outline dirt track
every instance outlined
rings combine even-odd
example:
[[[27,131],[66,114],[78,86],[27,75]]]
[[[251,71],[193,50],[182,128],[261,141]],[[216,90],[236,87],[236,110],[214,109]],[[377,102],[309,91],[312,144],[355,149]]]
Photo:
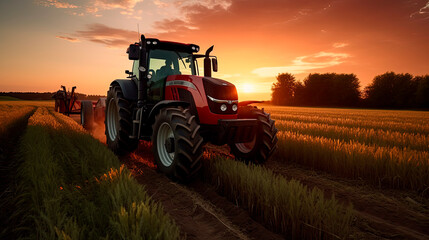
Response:
[[[250,217],[247,211],[235,205],[216,193],[215,189],[210,185],[197,180],[187,186],[174,183],[155,170],[150,144],[141,142],[137,151],[128,157],[121,159],[128,167],[139,182],[143,184],[150,195],[157,201],[163,204],[164,208],[175,220],[188,239],[283,239],[279,235],[272,233]],[[370,186],[362,181],[355,181],[335,177],[328,174],[313,171],[295,164],[286,163],[270,159],[264,166],[289,179],[294,178],[299,180],[310,188],[317,187],[323,190],[329,196],[333,194],[340,202],[353,204],[356,211],[356,220],[351,238],[356,239],[429,239],[429,200],[418,196],[414,193],[396,190],[385,190]],[[218,147],[208,144],[206,151],[215,152],[226,157],[231,157],[228,147]],[[98,130],[95,137],[103,141],[102,131]]]
[[[185,186],[173,182],[162,174],[155,170],[152,162],[153,158],[149,144],[142,141],[136,153],[121,159],[127,166],[138,181],[144,185],[147,191],[155,201],[162,203],[166,212],[168,212],[180,227],[187,239],[282,239],[282,237],[271,232],[252,219],[246,211],[218,195],[213,187],[200,181],[196,181]]]

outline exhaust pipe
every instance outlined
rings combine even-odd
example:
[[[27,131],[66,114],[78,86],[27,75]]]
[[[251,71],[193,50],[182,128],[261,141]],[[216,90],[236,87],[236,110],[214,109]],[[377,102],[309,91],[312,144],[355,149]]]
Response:
[[[209,56],[211,51],[213,50],[214,46],[214,45],[207,49],[207,50],[205,54],[204,63],[204,76],[206,77],[210,77],[212,76],[211,67],[211,63],[210,58]]]

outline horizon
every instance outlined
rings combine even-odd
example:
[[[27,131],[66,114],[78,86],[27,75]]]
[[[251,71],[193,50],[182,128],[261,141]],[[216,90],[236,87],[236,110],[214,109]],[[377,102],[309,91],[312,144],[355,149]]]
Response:
[[[429,0],[389,1],[352,0],[340,1],[307,1],[301,2],[276,0],[263,2],[256,0],[185,1],[173,0],[24,0],[24,1],[0,1],[0,31],[3,42],[0,48],[2,53],[0,64],[0,92],[55,92],[62,84],[68,87],[76,86],[78,91],[88,95],[106,95],[110,81],[126,77],[125,70],[132,66],[125,53],[127,46],[138,39],[138,31],[146,36],[172,41],[198,44],[203,52],[214,44],[213,54],[219,58],[219,73],[213,73],[213,77],[224,79],[236,85],[240,100],[271,100],[271,87],[279,73],[293,73],[300,82],[311,73],[334,73],[356,74],[361,83],[361,90],[370,83],[375,76],[386,72],[409,73],[415,76],[429,74]]]

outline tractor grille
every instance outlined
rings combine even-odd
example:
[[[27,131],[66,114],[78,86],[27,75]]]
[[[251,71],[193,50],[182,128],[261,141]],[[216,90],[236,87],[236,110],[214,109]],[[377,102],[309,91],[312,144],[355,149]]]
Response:
[[[234,85],[226,81],[218,79],[205,77],[203,79],[204,88],[206,95],[220,100],[237,100],[238,98],[236,89]],[[230,104],[226,104],[228,109],[225,111],[221,111],[219,107],[223,104],[212,102],[207,96],[207,101],[211,112],[218,114],[236,114],[236,111],[232,111],[232,105],[237,103]]]

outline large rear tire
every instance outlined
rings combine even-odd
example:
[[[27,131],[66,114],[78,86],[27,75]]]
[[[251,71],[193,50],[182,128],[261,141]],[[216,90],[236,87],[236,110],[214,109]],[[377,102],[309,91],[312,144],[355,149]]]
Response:
[[[138,140],[130,138],[130,134],[132,130],[132,105],[129,101],[125,99],[121,89],[119,85],[112,85],[109,90],[107,94],[106,105],[105,124],[105,128],[106,140],[108,147],[114,152],[119,155],[124,155],[135,150],[138,144]]]
[[[202,165],[201,159],[203,155],[203,139],[199,133],[200,125],[196,122],[195,115],[191,115],[189,109],[184,109],[180,107],[169,107],[161,109],[155,118],[152,137],[154,158],[159,170],[174,180],[184,182],[188,181],[197,175]]]
[[[255,107],[249,106],[239,107],[238,116],[239,119],[258,119],[258,128],[257,133],[254,137],[252,141],[245,143],[235,143],[229,144],[232,153],[236,159],[241,160],[246,162],[250,162],[258,164],[262,164],[270,157],[277,147],[277,142],[278,140],[276,135],[278,131],[275,126],[275,122],[271,119],[270,115],[259,109]]]
[[[90,131],[93,129],[94,125],[94,113],[93,106],[91,101],[81,101],[81,124],[84,128],[85,129]]]

